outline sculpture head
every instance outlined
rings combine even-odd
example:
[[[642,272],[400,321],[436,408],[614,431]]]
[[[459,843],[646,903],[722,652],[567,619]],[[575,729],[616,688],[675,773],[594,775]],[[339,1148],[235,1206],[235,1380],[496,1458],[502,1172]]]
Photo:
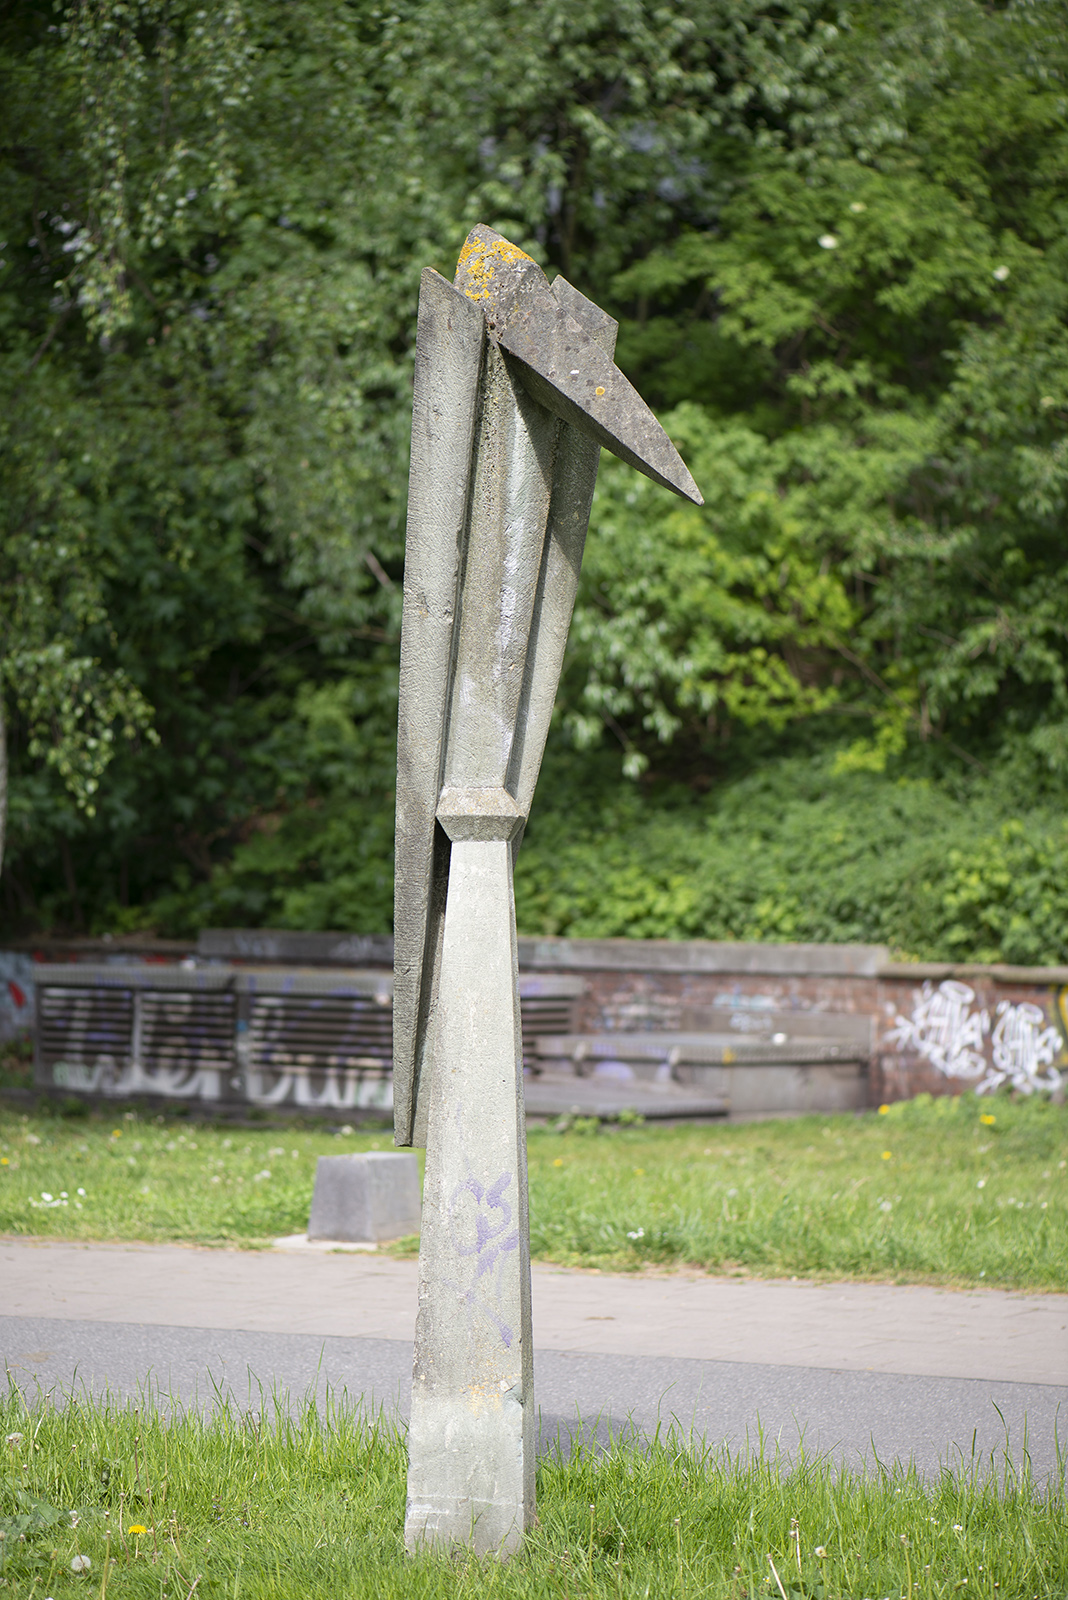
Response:
[[[529,256],[493,230],[481,224],[471,231],[460,253],[454,287],[479,306],[485,318],[488,337],[510,357],[519,380],[540,404],[654,481],[701,506],[703,499],[693,479],[659,422],[617,366],[560,303],[540,266]]]

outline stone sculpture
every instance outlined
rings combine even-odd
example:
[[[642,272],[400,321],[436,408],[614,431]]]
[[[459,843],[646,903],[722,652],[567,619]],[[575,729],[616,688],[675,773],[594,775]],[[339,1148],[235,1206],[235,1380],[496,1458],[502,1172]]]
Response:
[[[523,1079],[512,868],[534,792],[562,663],[602,444],[661,484],[701,505],[701,495],[668,437],[613,361],[616,323],[560,277],[551,284],[534,261],[492,229],[479,225],[463,244],[454,285],[429,268],[422,275],[416,357],[401,656],[397,800],[394,1026],[394,1111],[396,1144],[426,1144],[418,1313],[410,1432],[406,1542],[464,1545],[504,1555],[518,1546],[534,1512],[534,1415]]]

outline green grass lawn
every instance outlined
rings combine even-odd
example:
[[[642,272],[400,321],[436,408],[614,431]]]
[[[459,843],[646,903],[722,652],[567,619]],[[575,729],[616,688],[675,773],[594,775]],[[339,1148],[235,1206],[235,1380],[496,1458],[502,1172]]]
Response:
[[[580,1121],[565,1129],[534,1129],[529,1136],[532,1247],[539,1259],[614,1270],[691,1265],[708,1271],[996,1285],[1031,1289],[1068,1290],[1068,1110],[1045,1102],[967,1098],[906,1102],[879,1113],[745,1124],[607,1127]],[[306,1227],[317,1155],[392,1147],[388,1131],[349,1133],[298,1126],[250,1131],[162,1118],[26,1116],[0,1109],[0,1233],[81,1239],[130,1239],[256,1246]]]
[[[680,1440],[660,1439],[640,1452],[623,1447],[543,1458],[538,1471],[538,1522],[521,1554],[506,1565],[440,1556],[406,1557],[402,1543],[406,1462],[402,1436],[339,1409],[322,1419],[312,1408],[296,1418],[234,1412],[167,1419],[154,1410],[80,1402],[27,1410],[13,1393],[0,1410],[0,1591],[28,1600],[194,1600],[341,1600],[345,1597],[669,1597],[717,1600],[862,1600],[979,1597],[983,1600],[1061,1600],[1068,1591],[1068,1525],[1062,1484],[1040,1489],[987,1463],[930,1484],[903,1470],[857,1476],[815,1460],[787,1469],[773,1462],[691,1452]]]

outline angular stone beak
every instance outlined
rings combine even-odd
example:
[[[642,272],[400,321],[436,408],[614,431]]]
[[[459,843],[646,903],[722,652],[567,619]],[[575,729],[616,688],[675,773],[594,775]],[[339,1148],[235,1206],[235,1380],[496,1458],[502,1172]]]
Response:
[[[543,406],[654,481],[701,506],[704,500],[684,463],[657,419],[616,365],[560,305],[538,263],[493,230],[480,224],[470,233],[460,254],[454,287],[482,308],[490,338],[501,347],[525,389]]]

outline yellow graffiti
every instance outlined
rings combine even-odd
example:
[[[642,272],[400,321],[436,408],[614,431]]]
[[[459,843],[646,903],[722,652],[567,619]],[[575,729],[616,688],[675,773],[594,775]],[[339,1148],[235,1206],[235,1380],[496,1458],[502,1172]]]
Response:
[[[494,277],[497,263],[512,265],[533,259],[508,240],[499,239],[490,243],[469,237],[462,248],[458,260],[458,269],[464,272],[469,282],[463,291],[467,297],[476,300],[489,298],[490,290],[488,286]]]
[[[1064,1027],[1064,1038],[1068,1040],[1068,985],[1061,987],[1057,996],[1056,1008]],[[1057,1060],[1061,1063],[1068,1062],[1068,1048],[1062,1044],[1062,1050]]]

